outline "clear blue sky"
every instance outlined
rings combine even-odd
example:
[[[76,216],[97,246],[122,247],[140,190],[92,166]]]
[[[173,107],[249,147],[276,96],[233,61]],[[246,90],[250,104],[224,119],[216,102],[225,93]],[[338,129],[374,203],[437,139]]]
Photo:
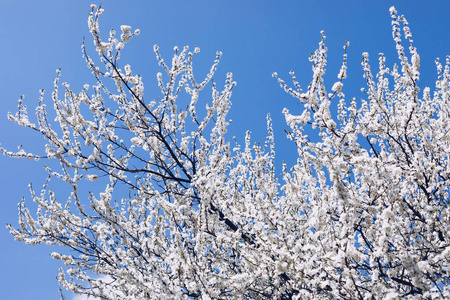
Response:
[[[266,113],[271,113],[274,123],[278,164],[283,160],[293,165],[296,153],[291,144],[286,141],[282,130],[286,127],[281,111],[286,106],[293,112],[301,108],[293,99],[282,91],[270,74],[276,70],[282,78],[289,79],[288,72],[293,68],[304,88],[308,85],[311,75],[311,67],[307,59],[320,40],[320,31],[324,29],[327,39],[329,64],[327,69],[330,88],[336,78],[342,55],[342,47],[346,40],[350,41],[348,78],[344,90],[348,97],[363,97],[358,91],[364,82],[360,65],[362,52],[369,52],[375,71],[379,52],[386,53],[388,66],[397,61],[391,34],[389,7],[395,5],[400,14],[404,14],[410,23],[415,43],[421,57],[421,85],[433,85],[436,75],[434,60],[439,56],[443,61],[450,52],[449,1],[425,1],[413,0],[391,1],[280,0],[276,1],[219,0],[111,1],[103,1],[105,12],[101,20],[103,33],[124,24],[141,29],[141,35],[133,40],[122,54],[123,62],[131,63],[134,71],[144,76],[147,96],[156,93],[155,74],[159,71],[153,55],[153,45],[157,43],[166,59],[171,59],[173,46],[199,46],[202,50],[195,60],[199,74],[205,74],[218,50],[224,53],[216,78],[216,82],[224,82],[226,72],[233,72],[238,83],[233,95],[231,134],[242,141],[246,129],[252,130],[255,141],[264,141]],[[8,122],[6,118],[7,111],[15,111],[19,95],[24,93],[29,109],[35,108],[39,89],[45,89],[49,101],[56,69],[62,67],[62,81],[70,82],[74,91],[79,91],[84,83],[92,83],[93,79],[80,53],[81,40],[86,37],[88,45],[92,44],[87,26],[87,18],[91,1],[48,1],[0,0],[0,57],[1,61],[0,84],[0,144],[13,150],[22,143],[27,151],[41,151],[42,140],[40,136]],[[30,181],[39,188],[46,176],[41,163],[0,157],[0,188],[2,196],[0,203],[0,300],[35,299],[59,299],[57,276],[59,264],[48,256],[54,250],[44,246],[31,247],[14,241],[4,226],[5,223],[17,224],[17,203],[24,194],[29,202],[27,186]]]

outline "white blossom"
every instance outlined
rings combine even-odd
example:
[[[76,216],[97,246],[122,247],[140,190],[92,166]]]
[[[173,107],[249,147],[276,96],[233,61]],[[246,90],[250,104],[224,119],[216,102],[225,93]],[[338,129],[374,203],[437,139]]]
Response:
[[[173,59],[165,61],[157,45],[153,47],[160,70],[152,96],[144,96],[143,78],[133,74],[130,65],[118,63],[121,51],[140,30],[131,31],[131,26],[122,24],[120,42],[112,29],[107,39],[102,40],[98,20],[104,9],[92,5],[87,23],[101,61],[98,67],[83,45],[83,55],[94,77],[94,85],[85,85],[80,93],[73,93],[67,83],[60,84],[58,69],[51,98],[56,117],[49,119],[42,89],[36,113],[37,124],[31,123],[23,97],[19,98],[17,114],[8,114],[9,120],[40,133],[47,141],[42,155],[27,152],[20,147],[17,152],[0,149],[4,155],[20,158],[48,159],[48,181],[38,190],[30,184],[30,197],[38,208],[35,214],[29,210],[28,199],[19,203],[18,227],[7,225],[15,239],[31,245],[42,244],[59,247],[60,253],[51,252],[50,256],[65,265],[57,279],[64,289],[95,299],[448,299],[450,276],[450,171],[449,98],[450,58],[443,64],[438,60],[435,87],[419,89],[420,61],[407,21],[391,6],[392,29],[399,62],[391,68],[386,67],[386,58],[380,53],[377,74],[373,73],[367,51],[362,54],[365,99],[347,98],[341,90],[347,75],[347,41],[344,46],[343,61],[331,90],[325,80],[328,52],[323,31],[318,49],[310,56],[313,77],[303,90],[293,71],[289,72],[293,84],[288,84],[274,72],[273,76],[284,91],[300,102],[300,109],[283,110],[287,126],[286,134],[298,151],[297,163],[293,166],[283,165],[282,174],[276,173],[274,131],[268,115],[266,143],[253,143],[248,131],[243,145],[230,141],[227,134],[232,91],[236,84],[228,72],[223,84],[213,79],[222,53],[218,51],[208,74],[201,81],[195,76],[193,61],[200,48],[175,47]],[[67,193],[58,196],[50,187],[63,184],[67,185]],[[408,49],[403,48],[402,40],[407,39]]]
[[[98,176],[93,174],[89,174],[91,175],[86,175],[86,179],[90,181],[94,181],[98,180]]]
[[[332,88],[332,92],[333,91],[337,93],[341,92],[343,86],[342,82],[338,82],[334,83],[334,84]]]

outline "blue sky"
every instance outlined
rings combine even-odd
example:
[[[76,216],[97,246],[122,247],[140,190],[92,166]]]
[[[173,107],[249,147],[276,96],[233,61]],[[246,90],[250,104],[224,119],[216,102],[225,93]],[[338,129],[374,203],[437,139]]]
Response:
[[[224,81],[226,72],[233,72],[237,84],[232,99],[230,135],[242,142],[246,129],[252,131],[254,141],[263,141],[266,133],[266,114],[271,113],[274,125],[278,167],[283,159],[291,166],[295,161],[296,152],[292,144],[286,141],[283,131],[286,127],[281,111],[286,106],[292,112],[299,111],[301,106],[281,90],[271,73],[275,71],[283,78],[289,79],[288,71],[294,70],[303,87],[308,86],[312,73],[307,57],[318,45],[321,30],[325,31],[329,62],[326,76],[330,89],[336,78],[340,65],[345,41],[350,41],[348,78],[343,86],[347,97],[364,97],[359,91],[364,82],[360,65],[362,52],[369,52],[375,71],[379,52],[386,53],[388,66],[396,62],[395,48],[391,33],[389,7],[395,5],[400,14],[404,14],[410,23],[414,41],[421,57],[421,86],[433,85],[436,75],[434,60],[439,56],[443,61],[450,52],[449,1],[430,1],[431,5],[419,0],[387,1],[282,0],[276,1],[218,0],[164,1],[103,1],[105,12],[100,21],[103,34],[124,24],[141,29],[141,35],[132,41],[122,54],[122,63],[129,63],[135,72],[143,76],[147,94],[157,93],[155,75],[159,71],[153,52],[153,44],[158,44],[166,60],[171,58],[174,45],[202,48],[195,61],[199,76],[206,73],[214,59],[217,50],[224,53],[215,80],[220,83]],[[80,91],[84,83],[93,83],[93,79],[81,55],[80,47],[84,36],[88,45],[92,45],[87,26],[87,18],[91,1],[47,1],[0,0],[0,57],[1,61],[0,84],[0,144],[13,150],[22,143],[26,151],[42,152],[42,137],[6,121],[7,111],[15,112],[19,95],[24,93],[29,109],[34,108],[40,88],[47,90],[46,99],[50,99],[56,69],[62,67],[62,80],[70,83],[74,91]],[[14,240],[5,227],[6,223],[17,224],[17,203],[23,195],[28,196],[27,186],[31,181],[37,187],[43,184],[46,174],[42,168],[43,163],[0,157],[0,189],[3,196],[0,203],[0,299],[8,300],[29,299],[59,299],[57,277],[59,264],[48,256],[54,250],[45,246],[27,246]],[[95,57],[95,51],[90,46],[90,53]]]

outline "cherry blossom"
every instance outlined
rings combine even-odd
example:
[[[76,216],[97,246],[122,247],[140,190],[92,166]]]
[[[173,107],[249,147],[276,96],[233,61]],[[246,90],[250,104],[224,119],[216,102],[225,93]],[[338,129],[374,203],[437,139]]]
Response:
[[[11,121],[41,134],[46,141],[44,154],[30,153],[21,148],[16,152],[1,148],[3,154],[13,157],[54,161],[60,164],[46,166],[49,178],[40,190],[30,185],[30,196],[39,209],[32,213],[25,200],[20,202],[18,226],[7,225],[15,239],[31,245],[61,246],[50,252],[51,257],[62,262],[58,279],[63,288],[81,295],[105,299],[442,299],[449,298],[450,246],[449,188],[450,184],[450,102],[450,57],[443,64],[436,59],[437,77],[435,88],[419,88],[420,61],[407,20],[391,7],[392,27],[399,62],[389,69],[383,54],[378,57],[378,72],[374,75],[367,52],[362,54],[362,71],[367,84],[362,90],[366,97],[361,101],[346,97],[344,80],[347,76],[347,42],[344,46],[343,62],[335,82],[328,86],[324,79],[327,56],[324,31],[318,48],[310,57],[313,74],[310,84],[303,91],[292,70],[292,87],[273,73],[282,89],[301,103],[303,110],[292,112],[283,110],[289,130],[286,136],[297,146],[298,156],[295,166],[284,166],[281,177],[274,171],[275,145],[270,115],[267,119],[267,138],[264,144],[254,144],[248,131],[243,146],[229,140],[227,133],[232,91],[236,84],[230,72],[223,81],[212,80],[222,54],[218,52],[207,76],[200,80],[194,76],[193,59],[201,50],[175,47],[173,59],[165,61],[157,44],[153,48],[161,71],[156,76],[157,85],[144,93],[144,80],[127,64],[120,66],[121,52],[140,31],[129,25],[120,25],[120,38],[113,29],[106,40],[101,36],[99,21],[103,9],[92,4],[88,24],[99,59],[91,58],[83,44],[81,51],[96,81],[75,94],[68,83],[60,83],[61,73],[58,69],[51,97],[56,118],[49,119],[42,90],[36,112],[36,124],[32,121],[22,97],[18,102],[18,112],[8,116]],[[68,197],[63,202],[50,187],[66,183]],[[85,193],[81,186],[95,186],[103,191]],[[318,132],[318,140],[308,137]],[[333,105],[339,108],[337,114],[332,112]]]

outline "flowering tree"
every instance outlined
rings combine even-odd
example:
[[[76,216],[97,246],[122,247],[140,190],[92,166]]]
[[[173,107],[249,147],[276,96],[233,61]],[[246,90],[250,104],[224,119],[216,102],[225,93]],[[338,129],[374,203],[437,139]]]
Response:
[[[230,73],[220,89],[212,79],[220,57],[219,53],[206,78],[200,82],[194,78],[193,57],[200,50],[176,49],[171,64],[165,64],[156,45],[156,56],[164,74],[157,73],[160,97],[145,97],[142,77],[133,74],[130,65],[119,67],[120,54],[126,43],[140,32],[122,25],[120,39],[112,29],[107,41],[102,40],[97,21],[103,10],[93,6],[87,22],[103,67],[98,67],[82,46],[86,61],[97,81],[90,93],[88,84],[77,95],[63,82],[64,97],[60,99],[59,70],[52,95],[56,116],[55,123],[49,120],[41,91],[36,124],[31,122],[21,99],[17,113],[9,116],[10,120],[40,133],[46,139],[45,155],[2,149],[5,155],[38,159],[43,157],[60,162],[57,168],[46,167],[50,177],[40,192],[30,187],[32,197],[39,209],[33,215],[23,201],[19,205],[19,227],[8,226],[15,238],[28,244],[60,245],[72,251],[50,254],[68,266],[60,271],[59,282],[66,290],[103,299],[247,298],[252,299],[387,299],[408,298],[429,299],[449,297],[450,270],[449,159],[450,148],[449,57],[444,67],[437,59],[438,78],[435,91],[418,87],[420,61],[405,18],[391,8],[393,34],[400,64],[390,69],[385,64],[385,57],[380,54],[378,74],[373,76],[367,52],[363,54],[362,64],[367,86],[363,90],[368,98],[359,105],[355,99],[345,100],[343,81],[346,77],[346,53],[337,80],[328,93],[324,83],[327,50],[323,33],[319,48],[311,57],[314,76],[307,89],[303,92],[292,71],[293,88],[274,74],[283,89],[305,105],[299,115],[284,111],[289,130],[288,136],[297,146],[299,157],[292,169],[283,166],[283,181],[279,183],[274,168],[274,141],[269,117],[267,140],[264,147],[251,144],[247,133],[244,147],[230,143],[226,137],[231,93],[235,84]],[[70,192],[66,202],[59,202],[50,187],[50,178],[67,182]],[[105,185],[101,194],[89,193],[89,206],[80,186],[87,181],[96,181],[95,187]],[[199,102],[199,92],[211,87],[211,101],[205,105]],[[319,134],[320,142],[311,141],[306,133],[315,131]],[[333,102],[337,102],[337,117],[330,111]],[[410,43],[407,51],[402,45],[402,36]]]

